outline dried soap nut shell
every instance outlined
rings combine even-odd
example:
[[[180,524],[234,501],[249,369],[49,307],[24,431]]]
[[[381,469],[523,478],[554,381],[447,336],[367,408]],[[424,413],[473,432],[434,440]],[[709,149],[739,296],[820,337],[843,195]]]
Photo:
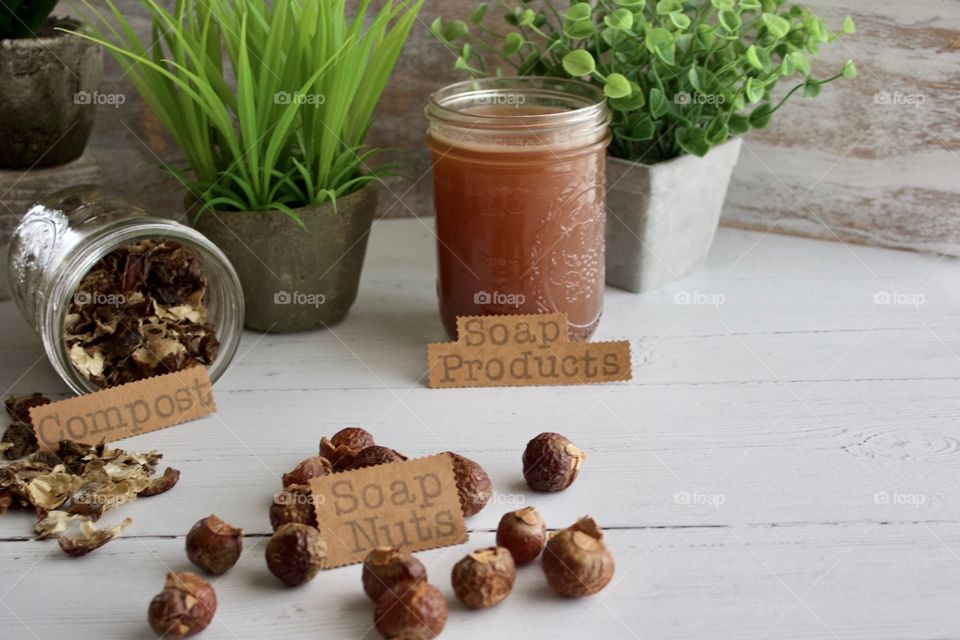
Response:
[[[377,445],[373,445],[365,448],[358,453],[353,462],[351,469],[358,469],[392,463],[406,461],[407,457],[390,448]]]
[[[10,395],[4,402],[7,411],[12,418],[16,421],[27,424],[32,424],[30,413],[32,408],[48,404],[52,401],[38,392],[26,395]]]
[[[511,593],[516,577],[516,567],[511,553],[504,547],[492,547],[472,552],[458,562],[452,570],[452,585],[457,598],[467,607],[473,609],[489,608],[503,601]]]
[[[348,427],[339,431],[329,439],[321,438],[319,453],[330,461],[334,471],[350,469],[356,456],[361,450],[375,444],[374,437],[367,431],[359,427]]]
[[[228,524],[215,515],[211,515],[197,522],[186,536],[186,552],[189,560],[195,565],[213,575],[221,575],[233,567],[241,555],[243,543],[242,530]]]
[[[301,462],[290,472],[283,474],[282,479],[282,483],[284,487],[292,485],[305,485],[309,483],[310,479],[331,474],[333,471],[330,461],[320,455],[305,459]]]
[[[407,589],[401,591],[388,590],[377,602],[374,614],[374,622],[377,629],[387,639],[405,638],[409,639],[416,638],[430,639],[438,636],[442,631],[447,620],[448,610],[445,598],[438,588],[423,581],[414,583]]]
[[[543,519],[537,509],[532,506],[504,514],[498,526],[496,538],[497,545],[509,550],[517,566],[527,564],[534,560],[542,551],[546,542],[546,527]]]
[[[568,528],[557,532],[547,541],[543,554],[542,567],[549,586],[557,593],[563,596],[574,598],[592,595],[603,589],[611,581],[615,568],[614,559],[603,540],[602,531],[592,518],[584,517]]]
[[[167,574],[163,590],[152,599],[148,611],[148,620],[153,631],[163,638],[179,639],[194,635],[204,630],[211,622],[216,612],[217,601],[214,589],[206,580],[192,573],[186,572],[179,573],[171,572]]]
[[[546,432],[538,435],[528,443],[523,455],[523,475],[532,490],[544,492],[557,492],[567,488],[574,482],[586,455],[568,439],[559,433]]]
[[[452,457],[455,475],[463,513],[466,518],[478,513],[486,506],[492,495],[492,484],[488,475],[479,464],[461,455],[451,452],[445,452]]]
[[[364,591],[371,600],[377,602],[386,591],[413,583],[427,580],[427,572],[425,566],[415,557],[409,553],[403,552],[397,547],[377,547],[369,552],[363,563],[362,574],[362,583]]]
[[[314,527],[298,523],[290,523],[282,526],[276,531],[266,547],[266,562],[272,574],[288,586],[297,586],[312,580],[322,568],[326,559],[327,547],[319,531]]]
[[[308,485],[290,485],[275,495],[270,508],[270,517],[271,525],[274,531],[278,530],[282,525],[290,523],[299,523],[316,527],[318,524],[313,502],[313,495]]]
[[[164,493],[170,490],[178,483],[180,476],[180,471],[171,467],[167,467],[163,473],[159,478],[152,479],[150,484],[146,488],[139,492],[138,496],[143,497],[150,497]]]

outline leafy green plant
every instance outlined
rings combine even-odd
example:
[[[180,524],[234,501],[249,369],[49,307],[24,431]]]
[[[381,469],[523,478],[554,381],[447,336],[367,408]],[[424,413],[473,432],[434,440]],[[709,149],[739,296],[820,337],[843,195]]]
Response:
[[[335,200],[378,178],[383,168],[367,169],[366,162],[379,150],[362,148],[377,105],[423,0],[386,0],[379,11],[368,13],[369,0],[362,0],[349,21],[344,0],[178,0],[172,12],[162,8],[156,0],[141,0],[153,20],[150,42],[142,42],[112,0],[105,0],[109,15],[83,0],[98,22],[96,34],[87,37],[105,46],[113,55],[186,156],[188,171],[172,169],[208,209],[281,211],[300,222],[295,207]]]
[[[830,31],[823,19],[801,6],[784,7],[787,0],[604,0],[571,3],[563,10],[550,0],[499,0],[495,12],[488,3],[481,3],[466,20],[434,21],[430,29],[440,40],[459,51],[456,67],[475,76],[508,74],[582,77],[603,87],[613,114],[611,156],[652,164],[686,154],[701,156],[733,136],[767,126],[774,114],[798,91],[810,99],[820,94],[823,86],[842,77],[855,78],[857,70],[851,60],[835,75],[819,79],[813,74],[811,60],[825,43],[833,42],[840,36]],[[774,91],[781,80],[797,76],[797,84],[775,103]],[[856,27],[849,16],[843,23],[843,34],[853,34]],[[493,58],[499,62],[492,72],[486,63]],[[493,12],[499,14],[499,25],[490,23]]]
[[[37,37],[37,32],[47,19],[56,6],[58,0],[0,0],[0,39],[13,39]]]

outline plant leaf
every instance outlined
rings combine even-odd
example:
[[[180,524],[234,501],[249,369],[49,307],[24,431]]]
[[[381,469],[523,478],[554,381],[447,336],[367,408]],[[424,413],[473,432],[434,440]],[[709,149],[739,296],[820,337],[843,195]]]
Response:
[[[591,74],[596,68],[596,63],[591,53],[582,49],[576,49],[567,53],[564,57],[562,62],[564,70],[570,75],[576,77],[581,77]]]
[[[626,77],[619,73],[614,72],[608,75],[604,87],[604,94],[609,98],[617,99],[629,96],[632,92],[632,88],[629,81]]]
[[[786,36],[790,30],[790,25],[789,21],[782,17],[769,13],[762,13],[762,20],[771,35],[778,40]]]

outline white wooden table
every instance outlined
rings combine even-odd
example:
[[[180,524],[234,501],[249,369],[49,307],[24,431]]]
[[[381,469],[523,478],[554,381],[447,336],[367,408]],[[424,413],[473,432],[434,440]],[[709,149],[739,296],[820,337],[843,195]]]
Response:
[[[236,361],[215,389],[220,413],[203,420],[123,442],[132,450],[159,449],[183,477],[174,492],[117,509],[107,519],[134,518],[125,536],[81,560],[65,557],[54,542],[30,539],[32,518],[17,512],[0,517],[0,638],[153,638],[144,616],[168,569],[189,570],[182,538],[194,521],[213,512],[246,530],[245,553],[236,568],[214,582],[221,606],[204,638],[373,638],[371,607],[361,591],[358,566],[329,571],[297,590],[282,589],[265,568],[263,552],[269,530],[267,507],[283,472],[316,451],[319,438],[347,425],[364,425],[381,441],[413,456],[453,449],[479,461],[493,478],[497,501],[468,522],[473,535],[468,545],[423,553],[431,577],[450,598],[451,612],[444,638],[960,638],[960,268],[955,261],[914,254],[722,229],[706,269],[683,282],[643,297],[610,290],[597,339],[631,339],[636,375],[631,383],[587,387],[431,391],[423,385],[426,343],[445,339],[435,309],[432,221],[382,221],[375,225],[360,298],[347,320],[328,331],[282,336],[245,335]],[[471,548],[490,545],[500,515],[524,500],[539,507],[550,527],[564,527],[588,512],[604,527],[618,563],[614,582],[596,597],[568,602],[550,595],[537,565],[521,570],[512,597],[491,611],[467,612],[451,596],[449,569]],[[0,389],[65,394],[37,342],[10,302],[0,303]],[[544,430],[560,430],[589,454],[578,481],[567,492],[546,496],[527,493],[521,474],[520,453],[530,437]]]

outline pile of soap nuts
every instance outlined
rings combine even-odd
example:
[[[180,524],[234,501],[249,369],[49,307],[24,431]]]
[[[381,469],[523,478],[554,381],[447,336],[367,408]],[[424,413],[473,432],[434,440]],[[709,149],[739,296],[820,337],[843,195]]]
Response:
[[[588,516],[548,536],[546,524],[537,509],[531,506],[503,514],[496,532],[496,546],[472,551],[454,565],[451,580],[455,595],[468,609],[486,609],[506,600],[513,588],[519,566],[530,564],[542,554],[541,566],[549,587],[561,596],[576,598],[595,594],[609,584],[614,572],[614,560],[595,521]],[[274,533],[266,547],[266,564],[271,573],[286,586],[297,586],[312,580],[324,566],[327,548],[317,524],[309,487],[309,479],[337,472],[408,460],[406,456],[390,448],[376,444],[372,435],[360,427],[348,427],[320,441],[319,455],[308,458],[282,477],[283,488],[275,496],[269,512]],[[443,631],[449,611],[442,591],[428,581],[426,568],[415,556],[396,547],[373,548],[362,563],[362,589],[374,603],[374,625],[385,638],[434,638]],[[169,573],[161,592],[151,602],[148,615],[152,629],[164,638],[183,638],[200,632],[210,624],[218,605],[212,585],[193,572]],[[563,435],[543,432],[528,443],[523,455],[523,474],[530,489],[542,492],[560,492],[574,483],[586,455]],[[222,575],[234,565],[242,553],[242,531],[212,514],[196,523],[186,537],[186,553],[191,562],[210,575]],[[449,451],[453,461],[462,510],[468,518],[484,508],[493,494],[489,477],[478,463]]]

